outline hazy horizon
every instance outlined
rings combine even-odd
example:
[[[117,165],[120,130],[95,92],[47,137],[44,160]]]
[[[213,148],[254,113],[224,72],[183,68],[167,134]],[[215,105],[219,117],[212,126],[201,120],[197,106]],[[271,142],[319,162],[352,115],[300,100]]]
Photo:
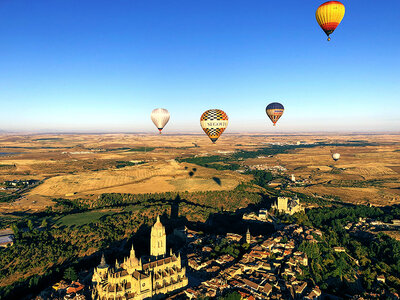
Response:
[[[358,135],[400,135],[400,130],[394,130],[392,131],[286,131],[264,132],[251,131],[231,132],[224,132],[224,135],[264,135],[268,136],[281,135],[296,135],[301,136],[316,135],[314,136],[322,135],[341,135],[345,136]],[[116,135],[120,134],[153,135],[157,137],[160,136],[158,131],[140,131],[136,132],[122,131],[47,131],[0,131],[0,135],[86,135],[84,134],[93,135],[101,135],[105,134]],[[205,133],[202,131],[172,131],[164,132],[163,130],[162,136],[187,135],[202,135]]]

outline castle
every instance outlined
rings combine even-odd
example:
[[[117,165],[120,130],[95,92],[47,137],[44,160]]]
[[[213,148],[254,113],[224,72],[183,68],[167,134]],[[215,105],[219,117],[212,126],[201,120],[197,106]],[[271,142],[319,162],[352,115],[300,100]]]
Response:
[[[101,300],[118,299],[124,300],[127,299],[135,300],[151,298],[155,299],[162,298],[168,293],[184,287],[188,284],[188,280],[185,267],[182,267],[180,254],[176,255],[171,253],[167,256],[166,249],[166,237],[165,228],[160,221],[159,215],[156,222],[151,229],[150,252],[150,258],[141,259],[136,258],[135,252],[132,245],[129,257],[125,257],[121,265],[117,260],[114,267],[107,265],[103,254],[100,264],[94,270],[92,281],[93,285],[92,298]]]
[[[277,201],[271,206],[271,209],[274,209],[280,212],[281,212],[292,215],[293,214],[302,211],[304,211],[304,209],[301,205],[297,195],[293,198],[282,197],[278,197]]]

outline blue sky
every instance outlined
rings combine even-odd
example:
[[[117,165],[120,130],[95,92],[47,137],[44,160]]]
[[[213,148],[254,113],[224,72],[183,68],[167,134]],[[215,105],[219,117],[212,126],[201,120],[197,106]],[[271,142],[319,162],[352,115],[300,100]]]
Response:
[[[199,117],[208,108],[221,108],[228,114],[230,121],[227,132],[355,131],[400,131],[400,43],[398,31],[398,21],[400,17],[400,0],[384,0],[343,1],[346,7],[346,15],[329,43],[315,20],[315,10],[323,1],[307,0],[287,1],[143,0],[1,0],[0,5],[0,131],[33,131],[152,132],[156,130],[150,119],[151,109],[158,107],[167,108],[171,114],[171,119],[164,132],[200,132]],[[272,101],[281,102],[287,109],[274,129],[265,114],[265,106]]]

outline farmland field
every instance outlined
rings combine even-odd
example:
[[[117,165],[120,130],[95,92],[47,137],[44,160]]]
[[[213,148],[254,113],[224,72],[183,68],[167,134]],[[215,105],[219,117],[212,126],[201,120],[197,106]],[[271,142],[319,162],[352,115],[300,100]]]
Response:
[[[87,195],[98,195],[104,193],[113,193],[113,192],[137,194],[154,192],[155,187],[158,192],[216,190],[234,189],[240,182],[250,180],[250,177],[231,172],[220,172],[199,167],[187,164],[179,164],[173,161],[151,163],[119,169],[93,172],[85,172],[75,175],[64,175],[52,177],[30,192],[31,195],[39,195],[57,197],[71,196],[80,197]],[[218,182],[212,178],[226,177]],[[192,171],[194,167],[197,171]]]
[[[400,203],[400,135],[393,134],[381,135],[311,135],[307,134],[287,135],[244,135],[224,134],[214,146],[205,135],[179,135],[109,134],[86,135],[82,134],[46,135],[0,135],[0,147],[5,154],[0,157],[0,172],[0,182],[7,180],[36,179],[44,182],[25,192],[23,196],[10,203],[0,202],[0,213],[39,211],[53,205],[53,198],[74,198],[95,199],[103,193],[125,193],[138,194],[160,192],[206,191],[233,190],[239,183],[252,181],[252,176],[238,173],[232,170],[261,166],[266,169],[279,166],[285,169],[278,176],[288,178],[292,173],[299,181],[306,180],[308,184],[293,186],[291,190],[313,195],[338,197],[343,201],[355,203],[367,203],[379,205]],[[181,161],[187,158],[201,158],[210,156],[222,158],[206,167]],[[334,162],[331,158],[332,151],[341,153],[340,161]],[[263,155],[263,149],[274,147],[273,155]],[[224,170],[233,164],[235,168]]]

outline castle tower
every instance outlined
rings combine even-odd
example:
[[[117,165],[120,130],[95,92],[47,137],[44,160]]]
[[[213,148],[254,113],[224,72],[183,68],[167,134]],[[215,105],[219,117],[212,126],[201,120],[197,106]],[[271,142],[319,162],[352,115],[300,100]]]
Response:
[[[287,212],[288,210],[288,204],[289,198],[285,197],[278,197],[278,204],[277,208],[280,212],[281,211]]]
[[[251,237],[250,232],[248,227],[246,234],[246,242],[247,244],[251,244]]]
[[[156,222],[151,229],[150,251],[150,255],[155,257],[160,256],[165,256],[166,254],[166,237],[165,228],[160,221],[159,215],[158,217],[157,215],[157,220]]]

